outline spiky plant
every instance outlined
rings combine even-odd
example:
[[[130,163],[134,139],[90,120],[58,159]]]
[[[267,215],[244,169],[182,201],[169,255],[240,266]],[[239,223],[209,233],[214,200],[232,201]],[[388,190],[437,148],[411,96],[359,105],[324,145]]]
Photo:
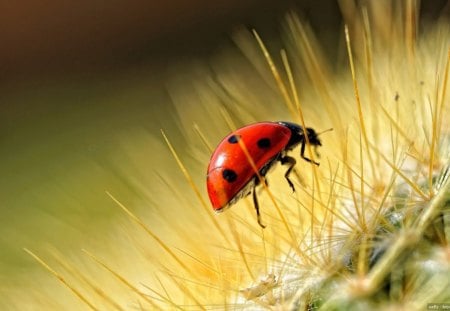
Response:
[[[355,3],[341,2],[346,24],[336,35],[342,35],[343,49],[332,61],[323,56],[310,28],[294,14],[287,15],[283,40],[285,48],[280,52],[272,50],[256,32],[241,31],[234,38],[241,50],[216,59],[210,67],[199,65],[188,70],[186,76],[180,72],[167,84],[178,114],[177,129],[169,128],[156,137],[143,135],[140,143],[126,145],[132,164],[147,161],[157,163],[171,154],[175,157],[168,165],[143,174],[143,179],[128,177],[137,194],[136,199],[125,202],[113,192],[106,193],[129,217],[118,224],[107,243],[115,249],[100,253],[93,250],[85,250],[89,260],[70,264],[67,258],[57,256],[61,272],[54,270],[31,251],[26,250],[44,265],[68,287],[82,304],[91,308],[207,310],[211,309],[336,310],[424,310],[431,303],[450,303],[450,229],[449,225],[450,177],[449,161],[450,141],[448,88],[450,27],[444,19],[419,29],[417,4],[413,1],[404,1]],[[260,192],[261,215],[268,227],[263,230],[258,226],[250,199],[245,199],[220,216],[213,215],[204,192],[204,175],[207,161],[215,143],[235,127],[260,120],[289,120],[321,130],[333,127],[333,131],[322,135],[321,167],[299,162],[296,168],[296,193],[291,193],[284,180],[282,170],[276,170],[268,176],[270,185]],[[343,66],[334,66],[338,59]],[[145,153],[141,144],[148,146]]]

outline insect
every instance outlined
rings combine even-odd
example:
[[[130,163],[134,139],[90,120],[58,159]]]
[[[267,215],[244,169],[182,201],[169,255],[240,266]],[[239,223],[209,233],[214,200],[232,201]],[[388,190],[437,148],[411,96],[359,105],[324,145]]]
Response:
[[[222,140],[212,154],[207,171],[207,191],[214,210],[217,212],[221,212],[252,192],[258,223],[262,228],[266,228],[262,223],[255,189],[268,172],[272,165],[278,162],[288,167],[284,175],[291,189],[295,192],[295,188],[289,176],[296,163],[295,158],[288,156],[286,152],[301,144],[300,155],[305,161],[318,165],[320,164],[304,156],[307,140],[311,146],[321,146],[321,141],[313,128],[306,128],[306,132],[302,126],[290,122],[280,121],[278,122],[261,122],[245,126],[231,133]],[[256,173],[254,167],[257,169],[260,177]],[[251,161],[255,164],[253,168]]]

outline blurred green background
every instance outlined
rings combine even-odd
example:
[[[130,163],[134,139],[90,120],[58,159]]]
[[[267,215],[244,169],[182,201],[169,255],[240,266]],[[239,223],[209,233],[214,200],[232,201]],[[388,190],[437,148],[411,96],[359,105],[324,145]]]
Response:
[[[128,174],[133,174],[132,164],[121,150],[121,143],[143,131],[159,135],[159,128],[167,129],[178,144],[183,144],[182,135],[178,135],[177,120],[166,86],[167,77],[176,73],[176,67],[199,59],[206,62],[211,56],[232,45],[230,35],[236,27],[243,25],[256,28],[267,37],[274,36],[280,29],[280,22],[288,9],[295,9],[311,24],[330,55],[339,37],[335,32],[341,25],[338,3],[333,1],[258,1],[254,0],[213,2],[204,0],[190,1],[173,1],[165,4],[154,1],[100,1],[78,2],[33,0],[25,2],[3,1],[0,5],[0,274],[5,282],[13,279],[16,274],[27,274],[29,268],[37,266],[22,250],[23,246],[36,249],[46,245],[79,249],[81,244],[96,244],[96,236],[107,234],[109,222],[119,211],[105,194],[105,190],[130,198],[135,195],[133,186],[124,175],[124,166]],[[448,1],[423,1],[423,13],[432,20]],[[158,163],[148,163],[149,166],[159,170]]]

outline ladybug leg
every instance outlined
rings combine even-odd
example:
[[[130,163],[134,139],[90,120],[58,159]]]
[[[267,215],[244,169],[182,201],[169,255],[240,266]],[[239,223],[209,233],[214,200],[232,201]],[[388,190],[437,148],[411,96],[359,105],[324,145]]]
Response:
[[[255,176],[255,180],[252,193],[253,199],[254,207],[256,211],[257,219],[258,224],[264,229],[266,226],[262,224],[261,219],[259,208],[259,204],[257,198],[256,191],[256,187],[260,182],[257,176],[256,178]]]
[[[321,164],[318,162],[316,162],[308,158],[304,155],[305,151],[306,141],[303,141],[301,146],[301,150],[300,154],[302,158],[308,162],[312,163],[318,166]]]
[[[294,185],[290,179],[289,176],[294,167],[296,163],[296,161],[293,157],[287,156],[286,155],[282,157],[278,160],[280,161],[282,165],[288,164],[289,166],[284,176],[293,192],[295,192],[295,188]]]

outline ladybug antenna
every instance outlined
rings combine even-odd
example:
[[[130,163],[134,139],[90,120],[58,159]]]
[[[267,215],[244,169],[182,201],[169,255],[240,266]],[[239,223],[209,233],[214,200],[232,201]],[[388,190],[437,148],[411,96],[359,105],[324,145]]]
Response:
[[[317,137],[318,136],[326,132],[332,131],[333,129],[334,128],[330,128],[328,129],[327,129],[317,133]]]

